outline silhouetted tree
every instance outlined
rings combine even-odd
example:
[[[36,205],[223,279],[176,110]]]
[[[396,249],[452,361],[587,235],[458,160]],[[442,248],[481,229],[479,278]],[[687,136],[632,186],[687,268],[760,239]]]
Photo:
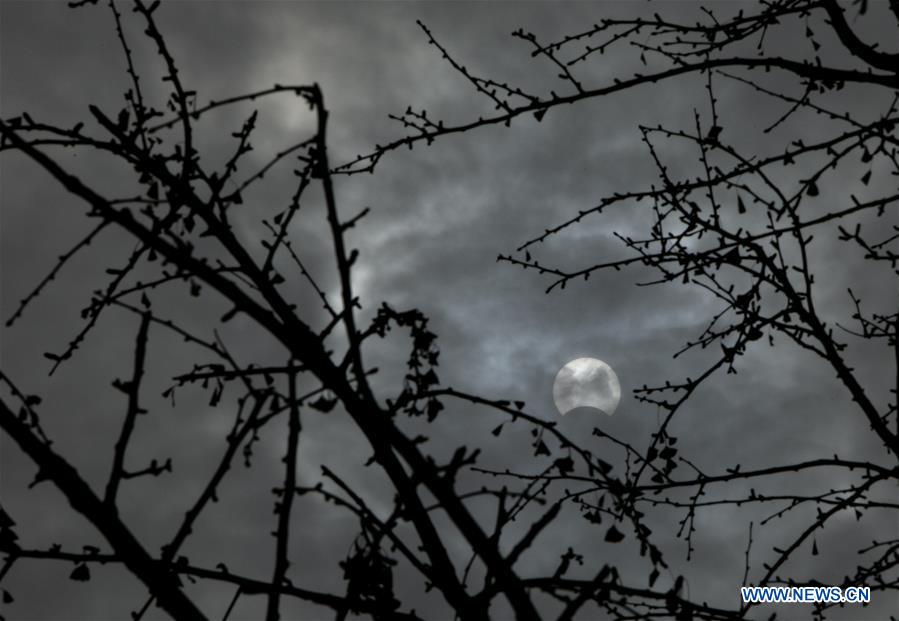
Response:
[[[704,331],[676,354],[710,347],[721,352],[698,376],[634,391],[639,400],[657,406],[665,416],[645,447],[634,447],[596,428],[595,436],[626,449],[631,469],[619,479],[565,471],[537,477],[526,473],[496,473],[501,476],[556,483],[562,498],[580,504],[588,517],[605,513],[619,520],[662,506],[683,510],[680,532],[692,553],[696,514],[722,506],[764,505],[772,507],[772,520],[807,507],[815,507],[815,516],[757,567],[751,567],[747,548],[745,583],[811,585],[821,583],[780,574],[788,560],[804,553],[819,554],[814,536],[839,512],[890,511],[895,521],[899,449],[899,325],[896,294],[899,289],[899,197],[896,180],[899,175],[899,37],[871,43],[849,22],[871,11],[890,24],[887,33],[899,33],[899,3],[854,2],[847,8],[832,0],[780,0],[749,6],[707,5],[694,23],[660,16],[602,20],[580,31],[550,42],[522,29],[511,34],[531,46],[531,55],[549,62],[561,83],[560,92],[538,93],[477,75],[451,54],[426,25],[419,23],[429,41],[475,90],[495,104],[496,114],[452,126],[410,109],[396,118],[411,132],[338,169],[349,174],[371,170],[390,150],[492,125],[562,113],[571,104],[661,83],[703,79],[709,112],[697,113],[688,129],[641,126],[639,132],[658,173],[658,184],[610,195],[535,236],[499,260],[549,277],[548,292],[603,271],[643,265],[659,275],[645,285],[674,284],[698,287],[720,305]],[[717,372],[737,373],[737,360],[757,341],[774,345],[775,339],[795,345],[828,364],[857,407],[857,425],[870,431],[884,450],[862,462],[831,455],[800,462],[788,460],[751,471],[732,466],[723,472],[703,472],[680,452],[670,428],[680,408]],[[540,262],[539,249],[542,243],[590,218],[596,218],[617,205],[648,209],[652,223],[641,236],[614,234],[631,254],[571,269]],[[810,250],[813,240],[828,237],[846,242],[845,259],[890,295],[885,308],[868,309],[851,287],[847,294],[855,313],[838,323],[815,304],[816,279],[829,276]],[[728,139],[727,111],[721,111],[717,92],[725,81],[782,104],[783,114],[761,131],[763,152],[746,152]],[[842,587],[865,585],[894,598],[899,582],[899,538],[892,537],[859,550],[856,566],[846,567]],[[786,473],[798,476],[821,468],[835,473],[852,484],[803,494],[757,493],[755,487]],[[895,384],[885,396],[874,391],[851,365],[847,350],[866,343],[865,354],[897,368]],[[592,85],[578,74],[592,60],[609,51],[632,52],[641,70]],[[543,586],[562,601],[578,602],[595,597],[597,584],[557,581]],[[797,140],[785,126],[790,122],[815,122],[815,140]],[[877,102],[874,115],[844,112],[847,91],[853,99]],[[668,611],[680,619],[701,614],[689,604],[667,602]],[[681,142],[678,161],[665,157],[661,142]],[[690,147],[698,158],[698,170],[689,172],[681,154]],[[665,565],[647,544],[653,566],[650,585]],[[633,601],[609,606],[627,617]],[[638,538],[647,533],[636,519],[630,519]],[[781,52],[785,40],[796,44],[789,54]],[[744,604],[738,614],[748,614],[753,606]],[[600,503],[584,500],[599,492]],[[830,605],[816,605],[820,617]],[[655,614],[650,605],[641,614]]]
[[[869,393],[843,357],[844,344],[813,304],[814,273],[806,254],[815,227],[838,227],[844,240],[862,248],[863,260],[888,266],[884,287],[896,287],[896,193],[858,200],[826,213],[811,210],[825,180],[852,157],[872,166],[861,182],[877,188],[873,174],[896,178],[899,55],[861,41],[834,0],[776,0],[722,19],[707,10],[705,21],[687,24],[652,18],[601,21],[583,32],[546,44],[527,31],[513,33],[555,66],[568,94],[530,94],[520,88],[476,76],[451,55],[423,24],[427,38],[497,109],[496,115],[453,126],[410,109],[396,117],[412,133],[341,166],[329,161],[325,96],[317,85],[284,85],[203,104],[182,77],[154,17],[158,4],[134,0],[134,12],[161,61],[170,90],[162,106],[149,101],[115,2],[109,1],[131,82],[121,111],[90,107],[91,118],[71,128],[23,115],[1,120],[2,151],[24,155],[85,204],[97,227],[73,247],[9,320],[11,325],[68,260],[109,226],[125,231],[137,245],[122,266],[109,266],[109,282],[84,311],[85,326],[61,353],[47,355],[55,368],[71,360],[85,337],[112,307],[139,317],[131,378],[114,384],[125,394],[127,406],[107,484],[101,495],[54,447],[40,426],[40,399],[2,375],[11,397],[0,402],[0,427],[35,462],[39,480],[51,481],[108,542],[109,550],[24,549],[17,542],[15,517],[0,511],[1,578],[22,558],[74,562],[73,580],[88,580],[93,563],[120,563],[144,583],[151,596],[134,618],[142,618],[153,601],[175,619],[207,618],[182,588],[182,579],[216,581],[236,588],[229,612],[240,596],[265,596],[267,619],[278,619],[280,599],[293,596],[331,609],[340,620],[351,613],[380,618],[419,618],[393,592],[394,568],[399,562],[418,572],[426,589],[436,589],[459,619],[487,619],[495,599],[503,597],[519,619],[573,618],[590,603],[616,618],[736,619],[751,616],[751,606],[719,609],[687,596],[680,576],[664,587],[656,584],[667,563],[646,522],[653,508],[683,510],[683,536],[692,543],[695,514],[719,504],[772,503],[782,512],[812,504],[818,516],[755,575],[747,558],[746,579],[760,585],[780,580],[778,571],[830,518],[844,509],[896,511],[897,504],[879,495],[894,493],[899,473],[899,415],[895,396],[883,402]],[[658,270],[658,282],[699,286],[721,301],[721,310],[687,350],[720,345],[722,355],[697,378],[637,390],[638,398],[662,408],[665,416],[645,447],[633,447],[597,429],[598,442],[620,445],[627,454],[623,471],[512,401],[489,399],[441,386],[435,370],[440,350],[423,313],[382,305],[370,325],[358,325],[350,274],[358,254],[348,247],[347,232],[366,215],[340,216],[334,176],[370,171],[388,151],[528,115],[539,121],[553,108],[691,74],[705,75],[711,113],[688,130],[640,128],[661,177],[659,186],[609,197],[499,259],[552,276],[550,290],[602,270],[641,264]],[[779,336],[828,361],[858,406],[860,419],[883,444],[884,453],[862,462],[832,457],[743,471],[701,472],[679,453],[669,424],[702,383],[722,369],[730,371],[750,344]],[[212,407],[237,411],[218,466],[167,545],[156,555],[138,540],[117,509],[117,489],[130,478],[168,473],[173,463],[155,461],[139,471],[126,468],[128,446],[139,429],[146,354],[154,330],[173,331],[209,355],[174,384],[199,384],[210,389]],[[284,474],[276,488],[272,574],[263,578],[178,554],[240,453],[248,457],[261,429],[277,425],[287,437]],[[477,470],[478,449],[461,446],[443,463],[426,452],[424,437],[408,431],[407,417],[433,421],[450,398],[493,409],[510,422],[531,426],[538,474]],[[372,447],[371,461],[388,477],[394,492],[391,514],[382,516],[337,473],[325,467],[317,485],[303,486],[296,479],[302,414],[309,409],[349,417]],[[237,145],[221,167],[204,166],[194,132],[211,111],[271,96],[298,96],[316,116],[313,134],[272,157],[261,169],[243,173],[258,116],[254,112],[233,135]],[[780,145],[772,156],[744,155],[730,145],[716,108],[715,82],[735,79],[788,105],[786,117],[810,110],[833,122],[834,133],[811,144]],[[359,533],[341,565],[346,588],[342,595],[305,589],[290,582],[289,541],[301,521],[291,510],[298,493],[313,496],[359,518]],[[569,568],[585,561],[577,550],[557,551],[558,567],[546,576],[522,576],[519,559],[571,505],[587,520],[602,525],[604,541],[615,544],[632,534],[647,562],[648,584],[626,584],[613,564],[604,561],[589,580],[568,577]],[[643,238],[620,237],[633,256],[569,272],[540,262],[533,248],[562,230],[623,202],[644,204],[656,221]],[[180,283],[195,297],[213,292],[233,307],[221,321],[242,313],[280,345],[286,362],[281,367],[239,362],[220,339],[192,333],[168,318],[154,291]],[[292,245],[290,230],[313,187],[323,195],[341,296],[334,306]],[[277,165],[294,165],[297,183],[286,209],[257,223],[267,234],[261,251],[240,241],[232,218],[248,191]],[[853,485],[804,495],[748,496],[705,501],[710,489],[820,468],[845,469]],[[403,385],[384,403],[373,394],[362,346],[396,327],[409,330],[412,343]],[[103,154],[133,171],[134,194],[109,197],[67,169],[52,153],[60,147]],[[858,569],[844,583],[894,592],[899,584],[899,540],[877,542],[859,554]],[[576,76],[578,66],[610,47],[630,43],[648,66],[647,72],[591,87]],[[830,93],[864,86],[886,92],[892,101],[878,119],[862,120],[827,108]],[[865,312],[856,298],[858,329],[845,333],[897,351],[897,312]],[[696,178],[674,179],[654,144],[658,137],[682,140],[696,148],[703,167]],[[800,37],[807,23],[813,57],[797,61],[764,52],[765,33],[776,26]],[[306,279],[328,317],[322,326],[286,297],[287,268]],[[836,38],[849,69],[834,67],[817,55],[819,22]],[[793,75],[803,94],[772,90],[756,77],[761,70]],[[472,560],[461,568],[448,551],[448,541],[464,541]],[[790,185],[776,181],[768,170],[787,165],[802,173]],[[471,503],[486,496],[495,499],[495,517],[479,518]],[[841,226],[862,213],[880,224],[875,231]],[[469,489],[456,481],[460,471],[483,473],[482,485]],[[483,567],[483,585],[472,585],[468,575],[474,562]],[[514,541],[509,524],[536,515]],[[300,380],[314,380],[316,388],[301,394]],[[549,597],[556,605],[538,609],[537,597]],[[440,511],[453,528],[434,519]]]

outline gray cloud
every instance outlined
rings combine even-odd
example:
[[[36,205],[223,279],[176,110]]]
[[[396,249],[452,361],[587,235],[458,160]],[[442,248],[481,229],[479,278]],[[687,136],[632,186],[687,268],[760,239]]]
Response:
[[[580,355],[602,358],[616,370],[623,388],[615,417],[570,416],[558,422],[566,434],[589,445],[593,426],[644,447],[660,415],[629,396],[634,387],[697,374],[709,352],[673,359],[672,354],[703,329],[717,304],[695,288],[633,286],[652,277],[644,268],[607,273],[546,296],[547,280],[494,259],[612,193],[658,182],[636,126],[641,123],[690,126],[694,107],[706,106],[700,86],[681,83],[549,112],[541,124],[522,121],[386,156],[375,175],[342,178],[336,188],[344,215],[373,207],[349,238],[362,256],[354,277],[366,321],[381,303],[425,311],[440,339],[442,383],[489,397],[522,399],[536,416],[555,418],[551,380],[562,364]],[[421,17],[455,54],[483,74],[543,88],[554,75],[507,34],[521,25],[550,37],[580,28],[606,14],[648,10],[619,3],[220,3],[180,2],[162,6],[160,19],[186,78],[207,100],[279,83],[321,83],[331,112],[331,158],[343,162],[402,131],[386,117],[411,105],[448,120],[468,119],[491,110],[445,63],[413,23]],[[675,422],[681,451],[710,472],[742,462],[744,468],[825,455],[875,459],[884,452],[858,424],[850,400],[829,369],[804,352],[780,343],[773,350],[760,343],[739,362],[740,373],[707,384]],[[2,368],[31,392],[43,394],[46,431],[98,489],[104,482],[124,403],[109,383],[129,369],[135,324],[129,315],[111,312],[85,343],[76,360],[48,379],[43,351],[57,351],[79,330],[79,310],[103,281],[110,256],[124,262],[132,246],[121,234],[110,233],[72,263],[15,328],[2,330]],[[5,118],[27,109],[34,117],[72,124],[85,116],[88,102],[116,110],[127,83],[108,10],[68,10],[62,3],[3,2],[0,6],[0,108]],[[156,396],[201,353],[156,329],[150,345],[150,415],[141,419],[134,463],[172,456],[174,474],[123,488],[126,517],[153,551],[167,541],[219,456],[235,412],[207,406],[208,396],[196,389],[180,390],[174,409]],[[80,232],[88,230],[82,208],[23,159],[2,154],[0,244],[3,320]],[[212,565],[220,560],[250,575],[270,576],[273,486],[280,476],[285,439],[269,432],[258,441],[253,469],[239,468],[183,553]],[[67,581],[70,566],[30,562],[18,564],[3,584],[17,597],[7,616],[16,619],[123,619],[146,598],[140,583],[112,567],[100,568],[90,584]],[[694,561],[686,566],[686,544],[675,536],[682,513],[661,510],[650,519],[674,573],[687,572],[691,596],[723,606],[735,605],[748,524],[766,517],[756,507],[703,513]],[[27,546],[97,544],[98,536],[45,484],[26,492],[35,468],[2,436],[3,501]],[[391,501],[384,478],[365,464],[371,448],[344,416],[304,413],[300,479],[311,484],[324,463],[333,468],[384,512]],[[303,497],[297,510],[302,521],[291,551],[294,584],[333,591],[357,524],[332,508]],[[496,439],[488,432],[503,420],[487,411],[447,401],[447,411],[426,428],[429,450],[442,459],[460,443],[483,443],[484,466],[535,472],[528,432],[509,427]],[[598,563],[612,562],[637,583],[645,584],[646,568],[632,542],[611,546],[572,510],[522,561],[529,572],[552,571],[567,546],[578,546],[590,559],[582,574],[594,574]],[[624,204],[542,245],[542,261],[577,268],[625,253],[613,234],[643,231],[649,215],[637,204]],[[821,305],[829,317],[849,317],[848,283],[866,294],[872,306],[888,308],[896,300],[846,247],[830,236],[817,242]],[[185,325],[208,336],[214,327],[239,359],[283,364],[281,349],[240,318],[222,327],[209,322],[229,310],[218,301],[170,293],[154,298]],[[839,520],[817,540],[823,555],[786,569],[834,583],[853,570],[854,551],[873,537],[896,535],[896,524],[869,512],[861,521]],[[782,114],[780,105],[729,82],[719,91],[730,137],[750,152],[764,149],[759,130]],[[332,297],[336,286],[320,200],[310,200],[293,234],[298,251]],[[298,99],[258,103],[261,116],[257,153],[283,148],[310,128],[311,119]],[[247,197],[238,234],[252,246],[261,236],[255,223],[288,205],[292,176],[287,168]],[[367,362],[382,369],[373,384],[382,399],[398,393],[409,342],[399,333],[367,350]],[[249,106],[216,116],[199,138],[211,162],[222,157]],[[891,374],[881,351],[862,344],[847,353],[885,402]],[[400,572],[397,590],[428,619],[446,616],[439,594],[422,592],[421,579]],[[66,160],[102,187],[121,189],[120,175],[103,162],[70,157]],[[779,520],[757,538],[758,559],[795,532],[805,515]],[[231,595],[204,583],[186,587],[213,616],[222,614]],[[313,322],[327,320],[316,297],[298,278],[285,287]],[[675,144],[665,146],[675,175],[691,171],[696,155]],[[844,610],[845,618],[878,619],[895,609],[886,600],[865,609]],[[804,118],[783,130],[810,140],[824,121]],[[867,117],[883,110],[882,100],[859,98],[845,104]],[[242,598],[232,618],[259,618],[260,599]],[[321,609],[290,602],[284,618],[320,618]],[[590,69],[597,80],[625,66],[614,56]],[[811,474],[794,485],[826,487],[842,483]],[[619,468],[624,456],[606,444],[592,445]],[[152,51],[138,54],[139,65],[155,72]],[[451,554],[464,565],[464,546],[449,538]],[[679,2],[666,10],[691,14],[699,5]],[[147,80],[154,93],[165,85]],[[884,24],[870,23],[874,36]]]

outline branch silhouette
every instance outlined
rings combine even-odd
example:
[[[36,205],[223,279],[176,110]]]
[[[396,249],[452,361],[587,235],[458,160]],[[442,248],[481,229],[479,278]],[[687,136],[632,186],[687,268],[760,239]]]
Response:
[[[7,372],[0,376],[11,398],[0,400],[0,427],[38,468],[34,484],[49,480],[105,540],[109,550],[21,547],[15,517],[0,509],[1,581],[23,560],[73,563],[72,580],[87,582],[94,564],[119,564],[141,581],[149,599],[131,616],[142,619],[153,602],[174,619],[212,618],[190,596],[185,580],[228,586],[226,619],[244,598],[259,597],[267,621],[282,619],[285,598],[294,598],[328,610],[336,618],[421,619],[394,585],[414,574],[423,592],[440,598],[447,617],[489,620],[505,605],[518,620],[572,619],[601,613],[609,618],[744,619],[756,614],[755,605],[712,606],[705,593],[690,592],[651,527],[658,515],[674,515],[690,564],[705,512],[751,504],[771,509],[767,518],[749,525],[744,582],[813,585],[818,578],[788,579],[778,574],[801,554],[836,514],[898,511],[899,450],[899,310],[876,308],[850,290],[854,327],[835,323],[816,304],[817,272],[809,249],[814,239],[829,235],[861,255],[859,261],[886,269],[883,288],[895,287],[899,268],[896,177],[899,165],[899,52],[865,41],[848,11],[833,0],[775,0],[732,14],[715,4],[697,23],[650,17],[605,20],[554,41],[520,29],[511,36],[527,44],[529,56],[551,67],[561,87],[540,94],[476,73],[421,21],[424,38],[496,113],[451,125],[410,107],[392,117],[407,133],[345,163],[333,165],[329,151],[329,110],[319,84],[280,85],[206,102],[184,80],[156,16],[161,4],[134,0],[130,16],[109,0],[130,86],[118,111],[92,106],[83,122],[68,128],[26,114],[0,119],[0,153],[28,161],[81,203],[93,226],[24,298],[5,325],[15,326],[72,258],[109,229],[127,236],[133,247],[126,259],[107,257],[105,287],[91,293],[80,329],[59,353],[47,352],[52,372],[72,361],[91,332],[113,311],[139,318],[131,379],[114,383],[128,398],[103,496],[99,495],[43,431],[41,398],[19,389]],[[552,294],[611,270],[642,266],[654,275],[644,286],[696,287],[719,307],[700,334],[674,355],[712,348],[716,353],[696,376],[636,389],[636,398],[661,413],[658,426],[640,447],[597,428],[591,438],[572,438],[518,401],[477,395],[441,384],[439,339],[418,309],[397,310],[384,300],[366,326],[352,279],[358,256],[349,236],[367,225],[368,206],[346,218],[338,195],[346,176],[373,171],[387,154],[489,126],[547,122],[571,105],[691,77],[705,79],[709,113],[695,112],[691,128],[638,127],[640,138],[658,175],[657,184],[607,196],[524,241],[497,261],[544,275]],[[741,355],[774,337],[826,363],[854,403],[855,425],[880,447],[868,460],[825,456],[704,472],[681,450],[673,422],[714,376],[738,372]],[[173,471],[170,458],[133,471],[126,467],[128,448],[140,441],[146,378],[158,367],[171,376],[166,399],[191,388],[209,393],[209,407],[233,420],[209,475],[158,555],[151,554],[119,512],[122,488]],[[252,467],[261,432],[270,429],[285,439],[283,466],[272,488],[276,516],[261,531],[272,536],[270,575],[261,577],[207,558],[196,563],[180,552],[212,513],[235,460]],[[199,146],[214,111],[236,110],[266,98],[291,98],[307,108],[314,122],[307,136],[250,164],[260,113],[244,116],[220,167],[209,166]],[[439,418],[447,403],[496,415],[495,437],[512,425],[528,429],[534,467],[523,471],[482,466],[483,437],[439,456],[430,453],[420,427]],[[359,528],[340,560],[341,594],[294,586],[295,543],[303,536],[299,500],[320,502],[332,516],[345,513]],[[307,412],[348,420],[373,451],[369,462],[390,486],[377,505],[337,467],[307,473],[302,457]],[[616,235],[627,256],[590,258],[581,267],[557,267],[539,253],[557,237],[622,204],[646,209],[652,221],[644,232]],[[742,86],[786,108],[764,132],[772,146],[766,153],[746,153],[730,141],[716,91],[721,82]],[[229,309],[207,324],[240,319],[277,346],[280,362],[238,360],[214,327],[206,333],[171,320],[173,299],[213,301]],[[585,549],[555,549],[549,534],[572,519],[596,526],[604,546],[634,542],[648,579],[636,584],[608,558],[587,558]],[[899,541],[876,541],[858,552],[857,566],[841,584],[894,594],[899,588]],[[397,339],[394,329],[405,334],[408,359],[390,400],[376,397],[365,355],[371,340]],[[879,346],[898,368],[893,396],[874,394],[852,366],[844,339]],[[68,167],[59,153],[65,148],[125,164],[132,189],[119,197]],[[307,261],[296,231],[313,189],[321,192],[330,247],[325,267]],[[243,204],[271,170],[292,171],[294,188],[277,215],[256,217]],[[769,524],[809,509],[817,512],[759,567],[752,547]],[[648,69],[593,84],[580,69],[610,50],[633,53]],[[821,209],[822,188],[858,160],[867,166],[860,186],[886,189],[873,198],[850,194]],[[874,119],[834,112],[831,94],[871,88],[890,101]],[[772,481],[821,471],[841,473],[841,487],[795,492],[755,490]],[[153,338],[165,331],[201,353],[177,371],[154,357]],[[149,86],[134,62],[139,47],[127,37],[133,19],[164,75],[162,96]],[[826,120],[833,131],[812,141],[777,141],[785,124],[804,112]],[[809,57],[786,57],[766,49],[766,33],[775,28],[811,42]],[[698,169],[678,177],[659,142],[676,141],[697,156]],[[239,234],[235,212],[258,227],[261,250]],[[764,81],[770,73],[793,79],[801,96]],[[839,63],[825,60],[817,32],[827,31]],[[547,562],[537,576],[525,557],[536,549]],[[320,313],[292,301],[300,286]],[[88,0],[71,3],[76,10],[102,10]],[[575,576],[575,567],[590,564],[589,578]]]

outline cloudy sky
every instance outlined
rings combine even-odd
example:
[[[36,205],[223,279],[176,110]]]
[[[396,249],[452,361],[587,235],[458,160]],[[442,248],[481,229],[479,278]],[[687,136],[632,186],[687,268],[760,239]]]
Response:
[[[635,286],[651,274],[640,269],[605,273],[546,295],[547,279],[496,261],[496,257],[615,192],[644,187],[656,180],[653,164],[639,138],[638,124],[690,127],[694,110],[708,112],[701,81],[686,80],[548,112],[542,123],[528,119],[386,155],[374,174],[338,178],[336,192],[344,216],[372,208],[348,238],[361,255],[353,276],[365,321],[384,300],[397,309],[419,308],[440,338],[442,383],[491,398],[523,399],[533,415],[555,420],[551,382],[562,364],[582,356],[600,357],[614,369],[623,387],[614,417],[578,410],[559,420],[562,431],[620,465],[622,454],[590,437],[593,426],[645,447],[660,414],[632,398],[633,388],[697,374],[708,356],[671,358],[686,340],[699,334],[718,306],[697,288]],[[567,87],[510,32],[520,26],[550,40],[610,16],[657,11],[643,3],[173,2],[157,13],[185,80],[203,101],[281,84],[320,83],[329,109],[331,162],[343,162],[404,131],[386,115],[414,107],[451,123],[490,113],[490,106],[445,63],[415,23],[418,18],[472,71],[545,92]],[[2,369],[27,391],[43,395],[43,424],[56,446],[99,489],[105,479],[125,403],[110,381],[130,374],[136,318],[112,309],[72,360],[49,378],[45,351],[59,352],[80,328],[79,311],[133,248],[131,241],[111,231],[74,259],[17,324],[2,331]],[[739,361],[739,374],[715,378],[680,413],[673,431],[692,460],[709,473],[740,463],[747,468],[824,456],[887,461],[831,370],[819,360],[784,343],[773,349],[760,344]],[[0,111],[5,119],[20,113],[65,126],[86,118],[88,103],[116,112],[128,82],[108,8],[100,6],[73,11],[56,2],[4,2],[0,3]],[[151,459],[173,457],[174,474],[125,484],[121,499],[124,516],[152,551],[168,540],[219,456],[234,413],[230,405],[211,409],[200,389],[182,389],[175,408],[156,396],[204,355],[155,328],[149,345],[148,416],[139,419],[139,440],[128,454],[135,468]],[[0,308],[4,322],[60,255],[91,226],[80,205],[22,157],[4,153],[0,159]],[[269,578],[273,524],[271,488],[280,477],[283,436],[263,434],[252,470],[238,468],[184,553],[210,567],[220,560],[248,575]],[[16,601],[2,610],[9,619],[123,619],[145,599],[143,586],[114,567],[96,568],[91,583],[70,582],[68,564],[21,561],[3,582]],[[685,564],[686,544],[674,537],[681,514],[660,512],[652,525],[672,564],[672,575],[686,573],[691,598],[735,607],[749,525],[768,513],[724,508],[700,515],[693,561]],[[97,545],[100,539],[47,484],[26,490],[36,470],[2,435],[2,497],[24,547]],[[373,506],[389,510],[390,497],[379,474],[362,467],[371,450],[346,417],[304,413],[300,480],[312,484],[325,463],[363,491]],[[340,567],[357,525],[351,517],[305,498],[298,503],[291,578],[298,585],[339,592]],[[254,107],[261,112],[254,162],[307,136],[314,120],[301,100],[283,96],[209,117],[199,136],[205,162],[222,162],[230,134]],[[818,304],[828,319],[849,318],[848,283],[881,310],[895,309],[895,280],[867,269],[830,231],[823,231],[813,258],[819,275]],[[774,138],[761,132],[785,110],[778,104],[733,83],[720,83],[719,103],[727,137],[749,151],[779,153],[790,140],[814,137],[827,126],[811,115],[786,124]],[[490,465],[536,472],[526,434],[488,434],[502,419],[490,411],[450,404],[430,430],[429,451],[442,456],[477,437]],[[649,216],[637,205],[625,204],[553,239],[539,250],[542,262],[578,268],[626,253],[613,235],[645,232]],[[196,300],[179,291],[155,293],[154,305],[207,338],[216,327],[240,360],[283,364],[286,354],[244,319],[217,325],[227,307],[210,295]],[[587,554],[586,575],[609,561],[643,587],[648,569],[632,546],[603,544],[602,533],[572,512],[523,561],[532,572],[550,572],[569,544]],[[895,517],[868,512],[861,522],[839,518],[817,538],[821,555],[791,567],[796,578],[836,582],[855,569],[854,551],[874,538],[897,536]],[[335,302],[336,284],[320,198],[314,195],[290,236]],[[289,201],[292,175],[285,167],[247,198],[238,218],[241,238],[257,246],[264,232],[258,221],[283,209]],[[367,352],[367,361],[382,368],[373,384],[382,398],[398,393],[408,342],[397,333]],[[893,370],[888,351],[866,346],[851,350],[850,358],[882,405]],[[121,169],[88,155],[63,154],[61,159],[109,194],[129,188]],[[777,521],[756,538],[757,575],[772,546],[788,542],[812,513]],[[409,578],[396,591],[429,618],[444,618],[439,595],[422,595],[420,579]],[[162,93],[153,52],[133,20],[127,27],[151,92]],[[611,54],[583,67],[583,81],[599,85],[630,66],[628,58]],[[885,111],[889,93],[849,94],[837,104],[867,119]],[[212,618],[221,618],[231,593],[203,583],[187,587]],[[326,319],[298,274],[285,286],[313,323]],[[846,192],[887,192],[888,174],[862,189],[859,168],[838,185]],[[772,487],[776,490],[824,489],[846,483],[821,475]],[[897,603],[876,598],[873,607],[843,612],[853,619],[882,619]],[[673,175],[691,169],[697,154],[669,147]],[[263,600],[242,597],[231,618],[259,618]],[[285,618],[322,618],[323,610],[287,601]],[[771,43],[791,55],[809,52],[795,32]],[[889,32],[888,16],[859,23],[874,38]],[[694,15],[698,4],[664,3],[671,14]],[[822,197],[824,209],[845,196]]]

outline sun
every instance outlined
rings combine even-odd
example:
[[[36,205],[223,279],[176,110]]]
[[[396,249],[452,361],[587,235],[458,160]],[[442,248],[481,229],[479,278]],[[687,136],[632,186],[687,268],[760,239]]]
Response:
[[[578,358],[567,363],[557,373],[553,387],[553,400],[560,414],[564,415],[579,407],[593,408],[611,416],[618,406],[621,394],[619,381],[615,372],[607,363],[595,358]]]

